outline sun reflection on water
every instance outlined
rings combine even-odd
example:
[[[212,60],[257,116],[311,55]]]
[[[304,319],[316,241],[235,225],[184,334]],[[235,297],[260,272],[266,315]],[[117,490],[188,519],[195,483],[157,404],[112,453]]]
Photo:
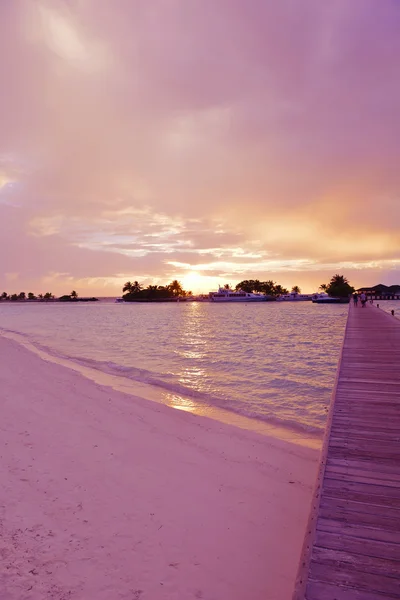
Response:
[[[184,411],[189,412],[195,412],[197,408],[197,404],[193,401],[187,398],[185,398],[176,394],[167,394],[166,397],[168,405],[173,408]]]

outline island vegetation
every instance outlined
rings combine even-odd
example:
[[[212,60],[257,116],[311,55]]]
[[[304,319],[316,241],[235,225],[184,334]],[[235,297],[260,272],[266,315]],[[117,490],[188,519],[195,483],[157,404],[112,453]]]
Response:
[[[7,292],[3,292],[0,296],[0,301],[23,302],[75,302],[80,301],[78,302],[98,301],[98,298],[92,297],[84,297],[80,298],[74,289],[70,294],[62,296],[58,298],[50,292],[42,293],[35,295],[32,291],[27,294],[25,292],[15,293],[9,295]]]
[[[127,302],[161,302],[166,301],[189,300],[194,299],[192,292],[184,290],[181,283],[175,279],[169,284],[164,286],[160,285],[149,285],[146,287],[138,281],[129,281],[125,283],[122,290],[123,294],[122,299]],[[275,299],[282,295],[290,293],[288,289],[272,280],[262,281],[255,279],[245,279],[236,284],[234,287],[229,284],[225,284],[223,288],[229,290],[243,291],[249,293],[259,293],[264,294],[269,299]],[[354,288],[350,285],[347,278],[342,275],[335,274],[331,279],[329,284],[321,284],[320,290],[325,291],[331,296],[343,298],[347,298],[354,292]],[[291,288],[291,292],[301,294],[301,289],[297,284]],[[197,299],[207,299],[209,295],[201,294]]]
[[[155,285],[149,285],[145,287],[137,281],[132,282],[128,281],[123,287],[123,299],[127,302],[150,302],[171,301],[184,298],[192,297],[192,292],[184,290],[181,284],[178,280],[173,280],[171,283],[165,286]]]
[[[250,293],[262,293],[268,296],[276,297],[283,294],[287,294],[288,290],[280,285],[271,280],[265,281],[255,280],[249,279],[251,280],[244,280],[238,283],[235,287],[236,290],[241,290]]]
[[[328,295],[332,297],[343,298],[349,298],[350,295],[355,292],[355,287],[351,286],[347,278],[342,275],[336,274],[331,278],[329,284],[321,284],[320,289],[321,291],[325,291]]]
[[[65,295],[61,296],[58,300],[61,302],[83,302],[94,301],[98,301],[98,299],[94,297],[79,297],[76,291],[74,289],[69,295]]]
[[[177,280],[173,280],[171,283],[165,286],[155,285],[149,285],[146,287],[137,281],[127,281],[123,287],[123,300],[129,302],[155,302],[183,300],[193,299],[192,291],[188,291],[184,290],[181,283]],[[283,294],[289,293],[287,289],[271,280],[263,282],[259,280],[248,279],[240,282],[233,288],[228,284],[223,285],[224,289],[232,289],[244,291],[250,293],[261,293],[271,298],[275,298]],[[300,292],[300,288],[295,285],[292,291]],[[202,295],[203,300],[208,296]]]

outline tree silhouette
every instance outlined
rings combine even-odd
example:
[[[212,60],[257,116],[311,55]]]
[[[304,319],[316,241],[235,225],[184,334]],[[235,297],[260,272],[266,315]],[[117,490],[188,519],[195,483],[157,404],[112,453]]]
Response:
[[[329,296],[343,298],[347,298],[355,291],[354,287],[350,285],[348,279],[342,275],[336,274],[331,278],[326,290]]]
[[[71,297],[72,298],[77,299],[78,297],[78,295],[76,291],[74,290],[73,290],[70,295]]]
[[[272,279],[264,282],[257,280],[244,280],[240,282],[235,286],[235,290],[241,290],[248,293],[263,293],[269,296],[276,296],[282,294],[288,293],[288,290],[280,285],[275,283]]]
[[[174,297],[175,296],[181,296],[185,295],[185,293],[182,287],[182,286],[178,280],[173,280],[167,287]]]
[[[294,293],[300,294],[301,292],[301,290],[299,286],[295,285],[296,286],[293,286],[291,291]]]
[[[236,285],[235,288],[236,291],[243,291],[247,293],[252,293],[253,291],[253,280],[243,280]]]
[[[275,290],[276,283],[272,280],[268,280],[265,282],[263,282],[262,287],[262,291],[267,295],[271,296],[275,296],[276,295]]]
[[[277,296],[283,295],[288,293],[288,290],[280,285],[281,284],[278,284],[274,286],[274,289],[272,295]]]

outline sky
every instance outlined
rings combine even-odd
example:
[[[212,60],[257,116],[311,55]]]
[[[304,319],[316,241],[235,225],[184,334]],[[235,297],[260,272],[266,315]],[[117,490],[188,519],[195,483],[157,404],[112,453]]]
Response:
[[[162,285],[176,279],[195,293],[249,278],[272,279],[287,287],[295,285],[310,293],[336,273],[344,274],[355,286],[400,283],[400,8],[399,0],[89,0],[0,0],[0,291],[66,294],[74,288],[81,295],[119,295],[126,280]]]

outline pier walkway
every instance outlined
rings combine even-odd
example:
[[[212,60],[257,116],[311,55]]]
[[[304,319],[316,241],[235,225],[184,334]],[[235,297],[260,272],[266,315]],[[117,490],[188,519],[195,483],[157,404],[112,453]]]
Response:
[[[400,320],[371,305],[354,307],[350,305],[342,353],[331,406],[318,483],[306,538],[293,600],[389,600],[400,599]]]

